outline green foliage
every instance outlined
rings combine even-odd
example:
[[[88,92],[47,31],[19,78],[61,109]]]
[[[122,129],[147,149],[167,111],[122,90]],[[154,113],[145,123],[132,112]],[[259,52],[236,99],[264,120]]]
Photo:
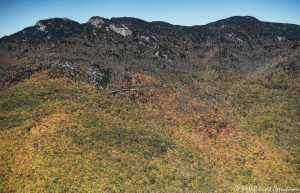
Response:
[[[206,104],[178,93],[169,87],[154,91],[147,91],[133,100],[130,93],[121,93],[116,96],[107,96],[106,91],[100,92],[94,87],[77,84],[66,79],[52,79],[44,74],[39,74],[19,84],[0,92],[0,129],[0,192],[150,192],[231,192],[236,185],[267,185],[290,186],[297,184],[296,175],[289,163],[299,163],[296,157],[299,152],[296,132],[291,116],[294,112],[293,108],[282,108],[277,101],[285,98],[280,91],[273,97],[265,91],[263,86],[251,87],[247,84],[231,85],[224,94],[230,102],[226,109],[233,112],[233,119],[241,125],[245,125],[246,131],[241,129],[219,114],[214,113]],[[277,147],[284,147],[280,153],[288,152],[285,160],[270,147],[264,143],[266,141]],[[259,110],[262,105],[268,106],[272,102],[277,102],[271,109]],[[290,104],[295,105],[292,92]],[[215,93],[217,101],[221,93]],[[240,92],[234,92],[237,87]],[[200,108],[205,109],[204,114]]]
[[[214,103],[221,107],[220,110],[239,125],[244,128],[247,133],[257,135],[263,143],[265,143],[276,149],[280,155],[293,169],[296,173],[300,174],[300,167],[299,162],[300,158],[299,149],[300,140],[299,131],[299,112],[300,85],[299,80],[290,78],[279,82],[270,82],[263,79],[255,79],[247,80],[236,78],[232,80],[222,80],[214,79],[214,84],[205,81],[198,89],[201,96],[201,91],[205,90],[215,97]]]
[[[204,168],[210,163],[202,157],[200,151],[196,149],[190,149],[178,144],[170,136],[168,129],[165,129],[166,134],[157,132],[152,126],[157,128],[161,127],[161,123],[148,124],[147,117],[142,114],[143,108],[138,104],[123,96],[117,97],[112,97],[97,93],[93,88],[82,86],[59,79],[48,79],[44,74],[31,79],[2,92],[1,109],[1,128],[8,129],[1,132],[1,137],[4,141],[1,147],[15,153],[8,156],[7,151],[1,151],[0,171],[3,175],[0,179],[4,186],[4,190],[20,192],[24,191],[53,192],[75,191],[79,190],[89,192],[97,190],[130,192],[139,190],[152,191],[164,190],[168,191],[189,190],[199,190],[204,187],[198,182],[200,179],[204,183],[212,171]],[[194,155],[193,159],[186,155]],[[16,139],[16,143],[9,142]]]
[[[2,129],[14,127],[20,126],[20,124],[24,121],[23,116],[17,115],[13,116],[9,115],[1,115],[0,118],[0,130]]]

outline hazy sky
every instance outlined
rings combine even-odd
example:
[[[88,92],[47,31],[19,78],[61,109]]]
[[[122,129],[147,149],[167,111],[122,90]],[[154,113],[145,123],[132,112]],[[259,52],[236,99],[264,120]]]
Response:
[[[168,22],[173,24],[188,25],[201,25],[221,19],[236,15],[250,15],[264,21],[270,21],[288,23],[300,24],[300,0],[205,0],[115,0],[27,0],[0,0],[0,37],[14,33],[26,27],[34,25],[38,20],[56,17],[66,17],[81,23],[87,22],[89,18],[96,15],[108,18],[126,16],[135,17],[149,21],[155,21],[159,20]]]

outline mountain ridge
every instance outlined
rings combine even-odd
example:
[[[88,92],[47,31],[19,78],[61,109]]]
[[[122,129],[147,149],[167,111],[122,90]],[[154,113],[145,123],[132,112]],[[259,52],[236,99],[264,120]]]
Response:
[[[263,22],[248,16],[243,17],[239,16],[232,17],[205,25],[188,27],[169,24],[164,22],[148,22],[138,19],[129,17],[106,19],[95,15],[88,22],[83,24],[64,18],[55,18],[38,21],[35,25],[9,36],[0,39],[0,73],[4,78],[0,85],[10,84],[12,78],[6,75],[17,73],[21,80],[24,71],[29,73],[33,69],[38,69],[42,66],[47,69],[66,61],[72,62],[79,61],[83,64],[96,63],[104,68],[110,68],[116,72],[115,65],[108,64],[117,63],[125,68],[148,71],[148,73],[163,78],[165,73],[173,74],[177,71],[183,71],[191,76],[198,76],[208,68],[223,72],[232,71],[239,75],[246,75],[265,65],[276,56],[287,54],[300,47],[300,26],[296,25],[283,24]]]
[[[299,24],[287,23],[281,22],[277,22],[263,21],[256,18],[252,16],[244,15],[246,16],[231,16],[224,19],[221,19],[204,24],[198,25],[200,24],[188,25],[173,24],[163,21],[159,20],[153,21],[148,21],[134,17],[126,17],[128,16],[122,17],[115,17],[107,18],[99,16],[93,16],[86,22],[81,23],[76,21],[77,20],[70,19],[66,17],[55,17],[46,19],[38,20],[36,23],[43,21],[50,20],[58,19],[67,20],[81,24],[85,24],[89,23],[90,20],[94,18],[100,18],[106,21],[115,20],[131,19],[134,20],[142,22],[151,23],[162,22],[170,25],[177,26],[186,27],[190,27],[203,26],[213,24],[219,22],[231,20],[240,19],[248,19],[248,21],[252,20],[253,21],[257,21],[266,23],[279,24],[292,25],[299,26]],[[15,33],[9,35],[5,35],[2,37],[0,39],[6,37],[13,35],[19,32],[15,32]],[[26,27],[19,31],[21,31],[27,28],[29,28],[27,27]],[[34,27],[32,26],[28,26],[30,27]]]
[[[81,24],[65,18],[41,20],[34,25],[8,37],[0,38],[0,192],[186,192],[240,192],[241,188],[256,187],[291,187],[296,191],[300,177],[299,104],[300,82],[300,26],[263,22],[251,17],[234,17],[201,26],[186,27],[173,25],[163,22],[147,22],[126,17],[107,20],[100,17],[92,17],[87,23]]]
[[[36,28],[37,24],[42,23],[48,23],[48,25],[55,25],[55,23],[50,23],[52,22],[56,22],[56,23],[61,25],[62,23],[67,24],[68,22],[74,24],[83,26],[90,23],[93,18],[102,19],[104,23],[102,24],[105,24],[105,20],[108,24],[112,23],[127,24],[125,23],[139,24],[143,23],[150,24],[162,24],[166,26],[170,26],[182,28],[197,28],[206,26],[221,25],[227,23],[236,24],[238,25],[246,22],[247,25],[256,23],[257,24],[262,24],[262,23],[271,25],[292,26],[299,28],[299,25],[295,24],[286,23],[274,22],[269,22],[261,21],[254,17],[250,16],[233,16],[223,19],[218,20],[216,21],[201,25],[196,25],[188,26],[173,24],[167,22],[161,21],[151,21],[149,22],[138,18],[130,17],[113,17],[110,19],[98,16],[92,16],[87,22],[81,23],[77,22],[77,21],[66,18],[62,18],[56,17],[37,21],[35,25],[27,27],[20,31],[10,35],[4,36],[0,39],[6,39],[17,34],[21,32],[25,34],[24,30],[32,30],[32,28]]]

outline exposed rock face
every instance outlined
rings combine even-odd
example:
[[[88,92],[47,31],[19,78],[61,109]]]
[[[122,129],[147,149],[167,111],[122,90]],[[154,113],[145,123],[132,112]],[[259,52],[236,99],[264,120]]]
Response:
[[[140,38],[147,42],[151,41],[149,40],[151,39],[147,36],[140,36]]]
[[[110,79],[110,72],[109,70],[101,69],[96,65],[88,64],[84,64],[84,65],[76,63],[71,63],[67,61],[65,62],[57,65],[53,68],[51,69],[50,74],[51,76],[56,78],[59,77],[68,77],[76,81],[88,84],[91,84],[99,86],[99,87],[104,86],[109,83]]]
[[[40,22],[37,22],[36,25],[38,30],[43,31],[45,31],[46,28],[47,27]]]
[[[124,25],[121,26],[123,27],[117,27],[113,24],[111,24],[109,25],[110,29],[119,34],[123,36],[128,36],[132,35],[132,32]]]
[[[105,22],[103,18],[96,16],[91,18],[90,18],[88,22],[89,23],[94,26],[100,28],[101,28],[104,23],[105,25]]]
[[[139,19],[126,17],[107,19],[97,16],[91,18],[88,22],[83,24],[67,19],[55,18],[39,21],[35,26],[29,27],[15,34],[0,39],[0,67],[1,85],[9,83],[16,77],[21,77],[28,72],[33,72],[37,69],[48,69],[67,61],[74,63],[86,64],[95,63],[105,69],[110,68],[112,72],[127,68],[145,72],[151,75],[169,81],[184,79],[186,81],[201,81],[201,74],[208,69],[212,69],[220,73],[232,72],[241,76],[246,76],[270,64],[279,57],[283,57],[299,52],[295,51],[300,49],[300,26],[297,25],[263,22],[249,16],[245,17],[236,16],[204,25],[187,27],[174,25],[163,22],[147,22]]]

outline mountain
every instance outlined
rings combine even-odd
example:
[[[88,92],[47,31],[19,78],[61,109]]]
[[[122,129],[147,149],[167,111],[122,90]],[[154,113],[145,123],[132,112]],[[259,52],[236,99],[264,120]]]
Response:
[[[12,35],[0,39],[0,166],[0,192],[186,192],[246,192],[248,187],[274,188],[298,188],[300,173],[299,139],[300,47],[300,25],[264,22],[250,16],[236,16],[199,26],[179,26],[160,21],[150,22],[128,17],[106,19],[95,15],[83,24],[64,18],[55,18],[43,20]]]
[[[166,72],[170,82],[178,78],[178,74],[194,77],[198,77],[207,68],[225,72],[232,71],[239,75],[243,76],[269,64],[277,57],[291,54],[299,48],[300,34],[300,25],[262,22],[252,17],[232,17],[205,25],[188,27],[172,25],[164,22],[149,22],[129,17],[107,19],[99,17],[92,17],[88,22],[83,24],[67,19],[56,18],[38,21],[35,25],[10,36],[1,38],[0,44],[1,66],[2,86],[23,79],[39,69],[49,69],[66,62],[81,65],[92,64],[105,69],[111,68],[111,71],[116,71],[116,67],[143,71],[161,78],[166,78]]]

